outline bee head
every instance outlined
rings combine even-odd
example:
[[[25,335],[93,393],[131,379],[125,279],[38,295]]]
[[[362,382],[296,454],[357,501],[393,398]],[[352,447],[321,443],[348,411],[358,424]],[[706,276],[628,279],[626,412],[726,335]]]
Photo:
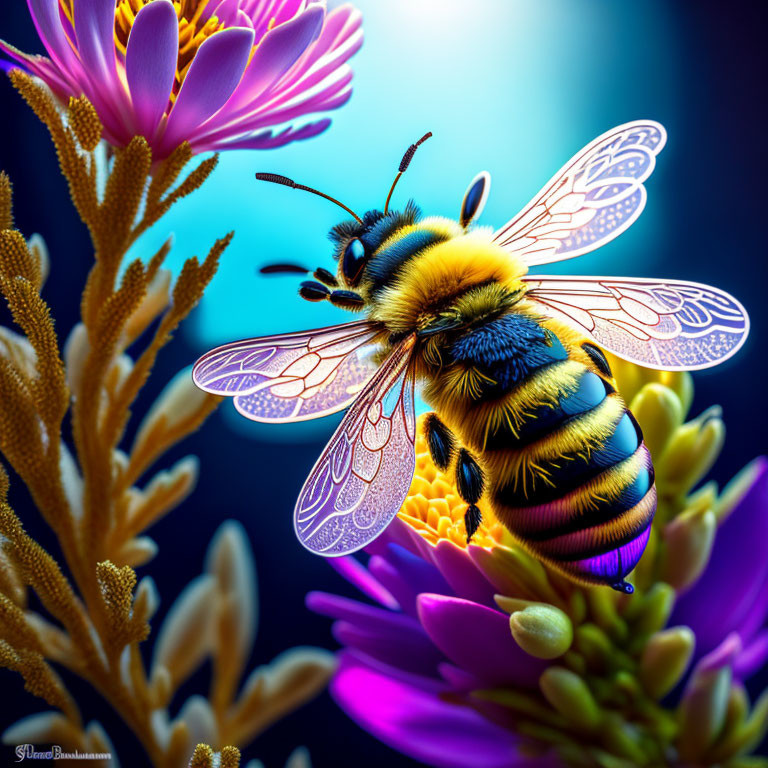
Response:
[[[322,267],[312,273],[316,280],[302,282],[299,292],[301,297],[310,301],[319,301],[327,299],[338,306],[349,309],[360,309],[366,302],[354,289],[360,284],[372,256],[388,236],[398,227],[412,224],[418,219],[420,212],[413,202],[409,201],[403,212],[389,211],[389,205],[395,188],[401,176],[407,169],[418,147],[433,134],[428,133],[407,149],[400,163],[397,174],[389,190],[383,211],[373,210],[366,212],[362,218],[351,209],[336,199],[316,189],[297,183],[282,175],[270,173],[256,173],[256,179],[310,192],[324,198],[345,209],[353,218],[333,227],[329,235],[335,246],[335,257],[338,262],[337,277]],[[292,273],[307,274],[309,270],[301,266],[290,264],[275,264],[261,268],[262,274]],[[332,290],[340,285],[344,287],[339,290]]]
[[[337,274],[339,281],[350,288],[356,288],[364,278],[365,271],[375,253],[389,236],[399,228],[415,223],[420,216],[420,211],[413,201],[409,201],[402,212],[373,210],[366,212],[360,221],[354,220],[345,220],[331,229],[329,236],[334,245],[334,257],[338,263]]]

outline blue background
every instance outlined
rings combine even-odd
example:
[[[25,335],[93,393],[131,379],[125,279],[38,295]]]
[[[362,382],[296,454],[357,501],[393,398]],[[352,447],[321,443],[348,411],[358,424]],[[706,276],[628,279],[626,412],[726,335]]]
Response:
[[[465,186],[478,170],[489,169],[494,183],[481,223],[499,225],[515,214],[571,155],[603,131],[630,119],[651,118],[665,124],[670,138],[649,181],[647,209],[630,231],[599,251],[548,271],[679,278],[714,284],[733,293],[748,307],[753,323],[751,339],[734,360],[696,376],[695,413],[714,403],[722,404],[728,431],[726,449],[713,474],[722,483],[765,447],[766,197],[765,18],[760,3],[610,2],[606,0],[444,0],[358,0],[365,17],[366,43],[354,60],[355,92],[326,135],[276,151],[229,153],[205,187],[181,204],[138,244],[137,253],[151,254],[172,230],[176,236],[171,265],[176,269],[189,254],[203,255],[216,237],[233,228],[237,234],[203,303],[162,358],[137,412],[142,413],[166,381],[209,347],[237,338],[320,326],[349,319],[341,310],[299,301],[294,278],[263,278],[256,268],[274,260],[333,268],[326,231],[340,219],[340,210],[317,197],[253,181],[254,171],[276,171],[336,196],[357,211],[382,205],[403,150],[426,131],[434,131],[398,187],[396,206],[412,196],[428,214],[456,216]],[[163,598],[160,619],[177,593],[201,568],[206,544],[221,520],[232,516],[246,525],[255,551],[261,591],[261,621],[254,659],[263,663],[292,644],[333,645],[328,622],[305,611],[302,595],[314,588],[344,591],[338,576],[294,541],[290,515],[298,489],[335,423],[334,419],[287,427],[264,427],[241,420],[226,403],[207,425],[168,460],[195,451],[202,459],[201,481],[194,495],[150,532],[160,545],[160,556],[139,572],[153,574]],[[26,233],[42,232],[52,253],[52,275],[44,291],[64,335],[76,320],[79,292],[91,260],[88,236],[71,209],[47,136],[3,77],[0,83],[0,165],[14,181],[17,225]],[[326,695],[267,732],[245,755],[279,767],[295,744],[308,745],[316,766],[412,765],[353,726]],[[0,36],[26,51],[40,50],[23,2],[0,6]],[[0,727],[40,706],[24,693],[16,677],[3,673]],[[82,689],[77,690],[116,741],[125,766],[144,763],[129,734]],[[18,487],[14,499],[28,526],[51,546]]]

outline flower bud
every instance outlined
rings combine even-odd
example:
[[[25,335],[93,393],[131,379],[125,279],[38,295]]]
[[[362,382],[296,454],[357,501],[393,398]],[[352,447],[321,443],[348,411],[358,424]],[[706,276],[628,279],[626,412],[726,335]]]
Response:
[[[693,654],[695,643],[695,636],[688,627],[680,626],[658,632],[651,637],[644,650],[641,660],[639,674],[640,680],[648,694],[655,699],[660,699],[676,685],[686,670]]]
[[[701,660],[697,666],[686,688],[680,707],[680,728],[677,744],[678,751],[683,761],[695,763],[711,746],[721,731],[725,722],[730,696],[732,673],[731,663],[741,648],[741,642],[738,635],[732,634],[716,649]]]
[[[513,637],[520,647],[532,656],[542,659],[551,659],[561,656],[570,648],[573,638],[573,629],[570,618],[560,609],[545,603],[534,603],[513,612],[510,616],[510,626]]]
[[[750,752],[762,742],[768,733],[768,690],[758,699],[747,718],[738,723],[724,738],[719,739],[713,754],[719,759],[726,760],[735,755],[746,754]],[[735,688],[731,689],[743,692],[743,688]]]
[[[602,719],[602,713],[583,678],[562,667],[550,667],[542,673],[540,680],[540,689],[547,700],[553,708],[580,728],[591,730],[595,729],[600,723]]]
[[[683,413],[682,406],[678,397],[672,390],[658,383],[651,383],[644,386],[631,402],[630,409],[640,425],[642,429],[644,441],[649,449],[654,460],[659,457],[677,428],[681,427],[683,420]]]
[[[666,547],[661,577],[679,592],[691,586],[699,577],[708,563],[714,542],[717,524],[714,512],[710,510],[700,512],[696,510],[687,510],[669,524],[664,531]]]
[[[677,495],[686,495],[691,489],[709,470],[722,449],[725,431],[718,407],[713,407],[704,412],[699,418],[684,425],[677,430],[656,464],[656,483],[666,494]]]
[[[738,505],[751,488],[759,476],[766,471],[768,464],[765,457],[758,457],[737,473],[724,488],[715,508],[715,512],[719,525],[723,522]]]
[[[656,632],[666,625],[674,605],[675,595],[674,591],[670,585],[663,582],[657,582],[643,597],[638,613],[632,625],[633,633],[639,633],[643,634]]]

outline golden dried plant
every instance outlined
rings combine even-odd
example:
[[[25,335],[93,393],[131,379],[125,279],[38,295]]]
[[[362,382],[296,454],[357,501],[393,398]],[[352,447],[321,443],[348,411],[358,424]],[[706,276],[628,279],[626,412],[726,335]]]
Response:
[[[11,81],[49,131],[78,214],[89,229],[95,257],[80,300],[81,318],[61,347],[50,308],[40,293],[50,268],[45,243],[36,235],[28,241],[13,227],[10,181],[0,173],[0,289],[22,333],[0,327],[0,452],[24,484],[40,514],[55,535],[62,555],[60,563],[33,539],[7,502],[8,476],[0,468],[0,665],[21,674],[26,688],[56,710],[20,720],[4,734],[5,743],[56,744],[66,751],[115,752],[106,733],[96,721],[87,724],[55,669],[59,666],[87,680],[136,734],[154,767],[171,768],[200,763],[219,748],[218,765],[238,765],[240,748],[278,719],[320,691],[334,668],[331,655],[317,649],[292,649],[240,682],[253,646],[256,607],[255,574],[249,544],[239,524],[224,523],[210,545],[205,573],[190,583],[172,606],[160,629],[149,671],[138,647],[150,636],[150,622],[159,602],[152,578],[138,579],[135,569],[151,560],[158,548],[144,531],[185,499],[195,485],[199,463],[187,456],[140,486],[144,474],[172,447],[198,428],[219,402],[196,388],[185,371],[170,382],[141,422],[131,446],[123,445],[132,406],[151,373],[158,354],[201,297],[233,235],[217,240],[204,260],[188,258],[174,284],[163,263],[170,249],[168,242],[148,260],[125,263],[128,248],[174,204],[202,185],[216,167],[216,157],[204,160],[178,182],[193,153],[185,143],[163,161],[154,163],[147,141],[139,136],[107,158],[98,116],[86,99],[72,99],[65,110],[37,80],[14,70]],[[169,710],[179,687],[207,658],[213,662],[209,697],[191,695],[173,718]],[[46,612],[34,611],[27,600],[31,588]],[[149,338],[138,352],[132,351],[146,330]]]

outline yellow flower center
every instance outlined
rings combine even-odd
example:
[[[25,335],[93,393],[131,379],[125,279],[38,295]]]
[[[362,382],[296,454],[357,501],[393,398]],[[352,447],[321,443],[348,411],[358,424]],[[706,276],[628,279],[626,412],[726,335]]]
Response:
[[[467,546],[464,516],[468,505],[461,500],[456,488],[454,475],[441,472],[432,462],[423,430],[423,416],[418,423],[416,443],[416,469],[410,489],[398,515],[401,520],[410,526],[434,546],[442,539],[449,540],[462,547]],[[511,543],[511,536],[493,514],[489,507],[481,501],[482,521],[472,540],[472,544],[488,547]]]

